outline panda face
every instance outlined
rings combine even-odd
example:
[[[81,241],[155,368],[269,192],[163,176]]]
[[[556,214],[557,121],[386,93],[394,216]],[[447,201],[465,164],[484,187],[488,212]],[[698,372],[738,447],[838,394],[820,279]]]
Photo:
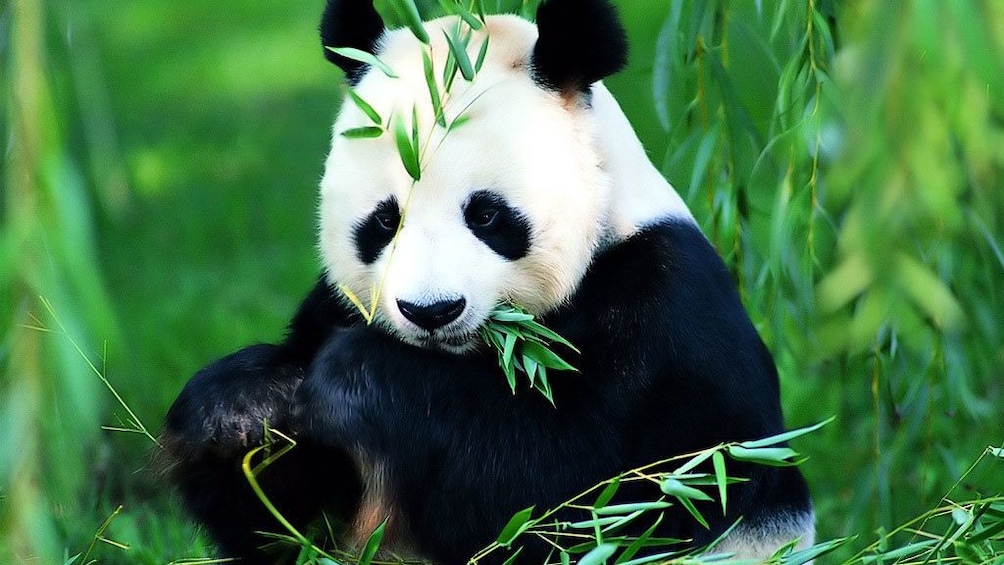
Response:
[[[376,322],[402,340],[420,346],[459,352],[472,348],[479,328],[497,303],[513,303],[539,314],[558,306],[574,292],[608,227],[610,183],[595,147],[591,112],[582,96],[566,96],[540,88],[528,69],[537,34],[535,26],[514,16],[494,16],[470,43],[477,50],[487,33],[491,38],[487,59],[473,83],[457,77],[445,108],[447,124],[463,114],[464,122],[449,131],[436,124],[422,65],[421,44],[406,30],[385,33],[376,52],[399,76],[392,79],[373,69],[360,78],[354,90],[383,117],[404,116],[410,129],[413,112],[417,113],[422,165],[422,179],[414,183],[404,168],[391,132],[374,139],[349,139],[339,134],[348,129],[370,125],[369,117],[347,100],[335,124],[333,144],[321,185],[320,248],[330,281],[349,290],[366,306],[376,302]],[[455,17],[428,22],[436,76],[441,76],[448,49],[441,30],[455,23]]]

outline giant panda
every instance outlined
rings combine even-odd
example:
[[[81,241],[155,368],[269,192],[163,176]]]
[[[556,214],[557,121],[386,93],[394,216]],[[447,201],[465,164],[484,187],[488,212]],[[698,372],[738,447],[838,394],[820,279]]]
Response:
[[[256,497],[239,470],[244,453],[263,442],[266,425],[294,437],[298,445],[261,474],[262,487],[289,522],[301,529],[325,512],[342,547],[361,544],[376,526],[386,521],[385,548],[441,564],[461,564],[494,539],[515,511],[531,506],[544,510],[622,471],[724,442],[769,436],[784,431],[775,363],[746,315],[728,271],[683,202],[652,164],[616,101],[600,81],[626,63],[626,39],[613,7],[604,0],[549,0],[540,5],[535,24],[511,15],[490,16],[470,45],[492,38],[482,68],[472,82],[456,79],[446,111],[450,120],[464,111],[467,121],[447,134],[435,121],[422,62],[422,45],[409,30],[387,30],[368,0],[328,0],[320,28],[323,46],[351,47],[378,55],[398,77],[325,49],[326,57],[343,70],[355,92],[381,115],[417,116],[419,132],[430,141],[419,182],[411,182],[392,135],[353,140],[340,133],[372,123],[363,108],[346,99],[334,124],[332,145],[320,186],[319,247],[325,271],[297,312],[282,343],[250,345],[203,368],[186,385],[165,419],[162,460],[190,512],[207,530],[224,556],[270,564],[282,558],[263,549],[262,531],[284,532]],[[744,516],[718,550],[762,558],[790,540],[812,544],[814,516],[806,484],[797,469],[730,464],[730,473],[750,480],[729,487],[729,514],[707,510],[708,530],[677,506],[666,510],[660,534],[707,544]],[[492,351],[479,341],[478,330],[498,303],[519,304],[578,347],[581,354],[566,353],[579,372],[551,372],[554,406],[530,389],[511,391]],[[448,48],[443,31],[458,21],[449,17],[426,22],[438,77]],[[543,563],[551,548],[530,538],[518,562]],[[351,293],[359,302],[379,304],[371,324],[346,296]],[[621,489],[624,496],[653,500],[659,491]]]

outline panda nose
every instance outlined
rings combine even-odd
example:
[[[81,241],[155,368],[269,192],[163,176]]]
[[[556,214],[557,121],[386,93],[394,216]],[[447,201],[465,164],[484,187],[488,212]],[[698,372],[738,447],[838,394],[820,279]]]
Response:
[[[441,301],[426,305],[420,305],[401,300],[397,300],[398,307],[405,318],[422,328],[431,331],[444,326],[457,319],[461,315],[466,305],[466,301],[463,297],[457,300]]]

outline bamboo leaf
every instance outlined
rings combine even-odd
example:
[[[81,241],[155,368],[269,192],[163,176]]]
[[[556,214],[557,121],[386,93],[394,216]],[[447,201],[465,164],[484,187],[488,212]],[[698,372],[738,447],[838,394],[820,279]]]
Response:
[[[353,89],[349,88],[347,91],[349,97],[356,107],[360,109],[373,123],[379,126],[383,126],[383,120],[379,113],[366,101],[357,94]]]
[[[378,69],[389,78],[398,78],[398,75],[384,62],[378,57],[371,53],[354,48],[344,47],[345,48],[331,47],[325,48],[343,57],[367,64]]]
[[[712,457],[722,510],[723,516],[727,514],[726,505],[727,507],[727,493],[728,477],[726,472],[724,456],[720,451],[715,451]]]
[[[428,45],[430,41],[429,35],[425,28],[418,8],[414,0],[395,0],[394,2],[399,9],[400,13],[404,16],[405,22],[408,28],[417,39],[424,44]]]
[[[586,554],[578,561],[578,565],[599,565],[605,563],[615,552],[617,548],[616,544],[605,543],[598,546]]]
[[[435,115],[436,122],[441,126],[446,127],[446,122],[438,85],[435,80],[432,56],[428,48],[422,51],[423,57],[423,65],[426,83],[429,93]]]
[[[482,29],[484,24],[466,7],[462,1],[439,0],[439,4],[443,8],[445,12],[459,16],[464,22],[474,30],[478,30]]]
[[[752,449],[770,446],[789,441],[798,437],[814,432],[831,423],[835,420],[835,415],[817,424],[779,434],[758,440],[741,442],[737,444],[743,447]]]
[[[489,45],[490,36],[486,35],[485,34],[485,38],[480,48],[478,56],[475,63],[475,71],[476,73],[480,72],[486,59],[487,54]]]
[[[530,341],[526,341],[523,345],[523,354],[532,358],[539,364],[549,368],[567,371],[575,371],[576,369],[545,347],[536,342]]]
[[[797,452],[787,447],[777,448],[761,448],[751,449],[736,445],[729,445],[727,448],[728,454],[734,459],[772,466],[791,466],[796,465],[802,461],[794,461],[792,460],[800,455]]]
[[[463,44],[461,39],[453,34],[448,33],[444,30],[444,36],[446,37],[449,48],[458,67],[462,76],[469,82],[474,80],[475,74],[474,68]]]
[[[341,136],[351,139],[355,139],[376,138],[381,136],[385,132],[382,128],[375,126],[366,126],[364,127],[352,128],[341,132]]]
[[[508,547],[517,536],[528,528],[532,524],[531,517],[535,507],[531,506],[516,513],[503,528],[496,541],[504,547]]]
[[[690,498],[678,498],[681,504],[695,520],[696,520],[706,529],[710,530],[710,527],[707,521],[692,502]]]
[[[412,144],[412,138],[402,116],[393,118],[395,140],[401,161],[409,175],[413,180],[418,181],[421,179],[421,171],[416,148]]]
[[[652,525],[640,536],[631,543],[621,554],[615,562],[615,565],[623,565],[631,559],[644,547],[663,519],[664,515],[661,512],[658,517]]]
[[[629,503],[606,506],[599,508],[594,508],[597,515],[604,516],[614,514],[626,514],[641,511],[647,511],[651,510],[664,509],[672,506],[672,503],[665,501],[653,501],[649,502]]]
[[[620,477],[617,477],[606,486],[597,498],[593,506],[594,510],[598,510],[605,507],[617,492],[620,485]]]
[[[504,565],[514,565],[517,559],[521,553],[523,549],[522,545],[521,547],[517,548],[515,552],[502,564]]]
[[[697,488],[691,487],[676,479],[671,477],[666,477],[660,484],[660,489],[664,494],[671,495],[681,500],[688,499],[692,499],[706,501],[713,501],[713,498]]]
[[[375,557],[381,546],[387,522],[385,519],[369,536],[359,557],[358,565],[370,565],[374,557]]]

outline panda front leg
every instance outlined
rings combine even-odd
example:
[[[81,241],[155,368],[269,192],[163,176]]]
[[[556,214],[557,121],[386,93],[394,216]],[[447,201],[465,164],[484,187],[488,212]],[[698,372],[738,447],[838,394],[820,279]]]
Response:
[[[322,280],[302,304],[286,339],[279,345],[261,344],[248,347],[208,365],[190,379],[168,412],[155,465],[179,490],[185,507],[201,525],[205,527],[224,556],[242,558],[245,563],[277,563],[282,558],[259,551],[258,547],[269,541],[256,532],[285,532],[256,496],[240,467],[246,453],[264,443],[266,426],[291,433],[289,414],[290,401],[316,351],[334,326],[351,323],[351,319],[343,315],[327,285]],[[345,458],[336,451],[307,442],[303,441],[257,476],[265,492],[283,515],[299,528],[316,518],[325,502],[348,510],[355,502],[352,486],[356,480]],[[338,490],[329,492],[327,487],[339,484]]]

